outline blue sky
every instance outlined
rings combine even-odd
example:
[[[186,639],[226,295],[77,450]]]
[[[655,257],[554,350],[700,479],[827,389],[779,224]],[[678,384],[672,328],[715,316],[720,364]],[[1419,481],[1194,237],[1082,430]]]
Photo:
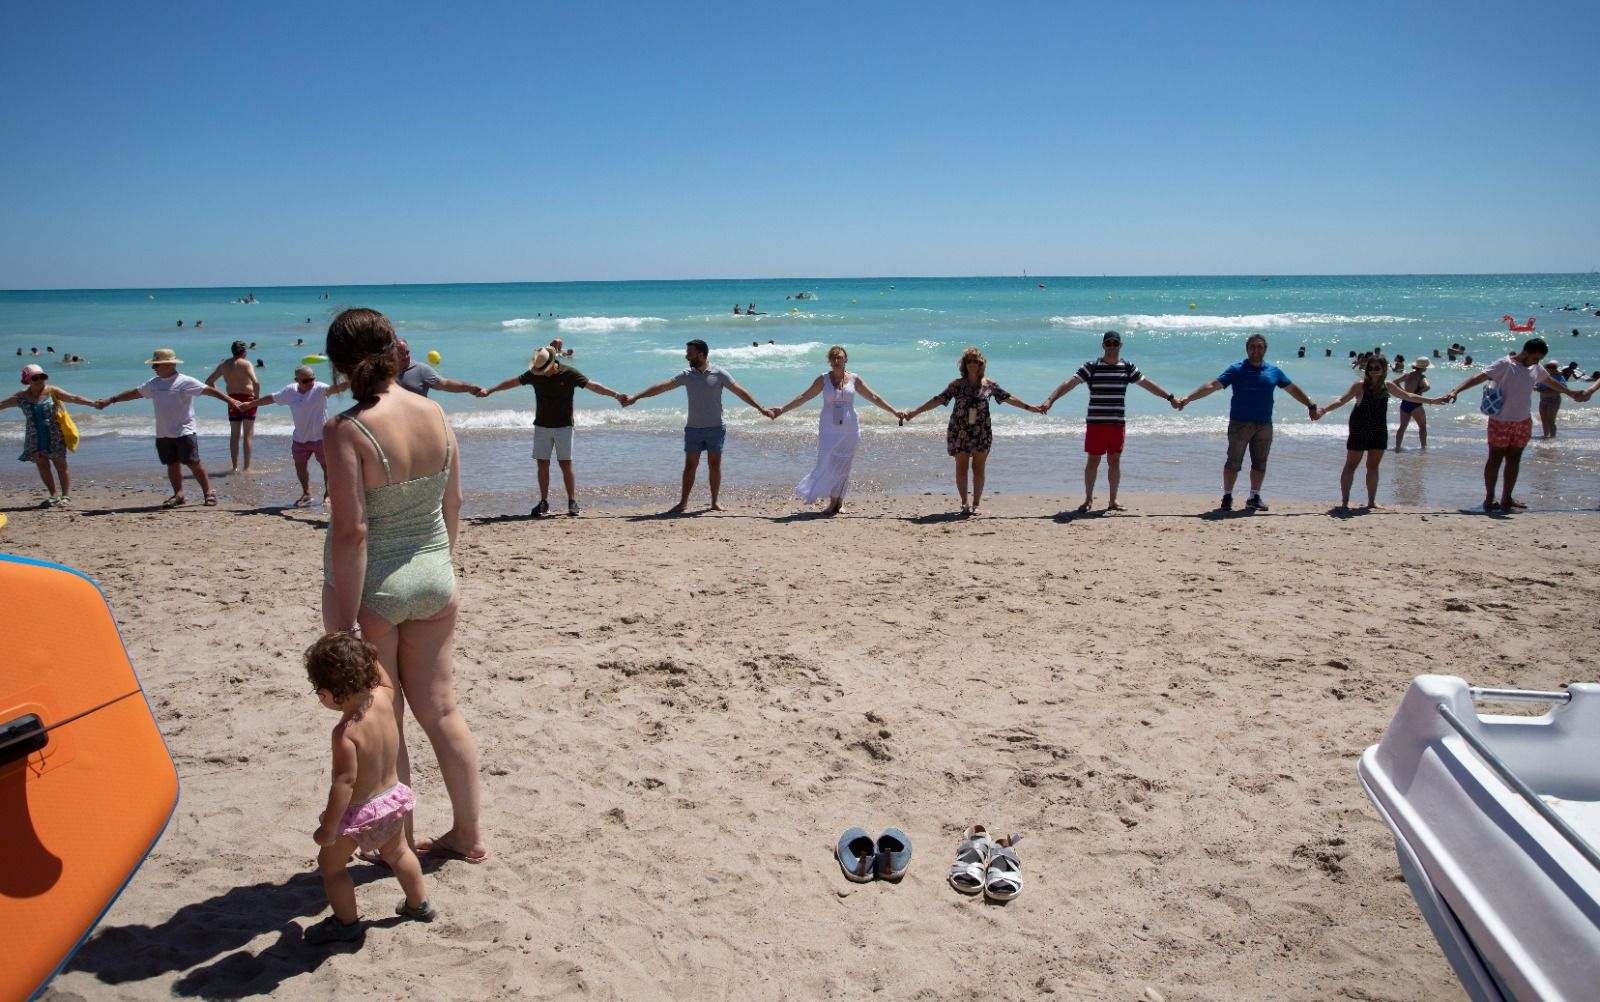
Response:
[[[1387,273],[1590,271],[1600,264],[1600,129],[1595,113],[1600,3],[1074,4],[813,3],[801,5],[620,3],[414,4],[47,3],[12,0],[0,39],[0,288],[115,287],[854,275]]]

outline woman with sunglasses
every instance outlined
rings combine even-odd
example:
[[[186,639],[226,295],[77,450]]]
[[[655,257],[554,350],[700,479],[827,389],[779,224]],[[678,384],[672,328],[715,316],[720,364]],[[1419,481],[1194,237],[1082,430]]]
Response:
[[[1387,380],[1389,365],[1383,355],[1375,353],[1365,359],[1362,379],[1356,382],[1338,399],[1313,412],[1313,419],[1317,420],[1353,399],[1355,404],[1349,420],[1346,460],[1341,475],[1341,502],[1336,511],[1341,514],[1348,513],[1355,469],[1366,456],[1367,509],[1375,508],[1380,464],[1388,444],[1387,415],[1388,400],[1391,396],[1417,404],[1439,404],[1447,402],[1446,397],[1428,398],[1409,392],[1396,381]]]
[[[961,515],[976,517],[981,516],[981,501],[985,483],[986,460],[993,441],[990,402],[1007,403],[1036,414],[1043,413],[1042,407],[1021,402],[985,376],[986,360],[979,348],[968,347],[959,361],[960,377],[922,405],[903,416],[908,421],[927,410],[953,402],[954,406],[947,428],[947,453],[955,459],[955,480],[962,504]],[[972,503],[968,505],[968,474],[970,466],[972,480]]]
[[[62,400],[92,407],[95,402],[49,385],[47,373],[37,364],[29,364],[21,370],[21,381],[26,388],[0,401],[0,410],[16,406],[22,411],[25,423],[25,442],[19,461],[34,461],[40,477],[47,489],[49,497],[40,506],[45,508],[70,505],[70,483],[65,436],[56,415],[57,404]],[[56,478],[60,480],[60,494],[57,494]]]

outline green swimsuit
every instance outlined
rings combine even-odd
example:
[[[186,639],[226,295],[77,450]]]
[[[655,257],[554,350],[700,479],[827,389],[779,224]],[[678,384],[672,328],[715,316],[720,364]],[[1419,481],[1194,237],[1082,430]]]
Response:
[[[445,466],[437,473],[399,483],[392,482],[389,463],[378,441],[360,421],[352,416],[346,418],[373,443],[384,469],[386,482],[383,487],[363,489],[368,526],[367,559],[361,604],[393,624],[430,618],[442,610],[454,595],[455,585],[449,535],[443,517],[442,500],[448,479],[451,455],[447,429]],[[324,542],[324,582],[332,586],[332,532]]]

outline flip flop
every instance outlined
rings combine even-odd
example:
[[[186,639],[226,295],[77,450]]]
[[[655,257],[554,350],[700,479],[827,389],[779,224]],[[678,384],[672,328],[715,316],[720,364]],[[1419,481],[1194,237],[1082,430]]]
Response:
[[[186,499],[182,494],[171,496],[161,503],[160,507],[170,509],[186,504]]]
[[[424,855],[443,860],[459,861],[475,865],[483,863],[489,856],[487,851],[475,856],[467,854],[443,841],[440,836],[417,841],[415,848],[416,855]]]
[[[312,500],[310,494],[305,494],[293,503],[293,507],[307,507],[312,504]]]
[[[1074,511],[1077,514],[1087,514],[1090,510],[1090,502],[1086,501],[1078,506]]]
[[[217,506],[219,502],[216,494],[214,492],[205,494],[204,503],[205,506]]]

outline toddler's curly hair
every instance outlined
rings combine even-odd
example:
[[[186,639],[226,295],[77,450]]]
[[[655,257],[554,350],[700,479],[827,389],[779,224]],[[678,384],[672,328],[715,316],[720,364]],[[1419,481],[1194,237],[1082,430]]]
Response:
[[[332,633],[324,636],[305,651],[305,664],[308,675],[315,688],[328,690],[335,700],[341,702],[350,696],[376,688],[379,681],[375,648],[363,639],[352,634]]]

